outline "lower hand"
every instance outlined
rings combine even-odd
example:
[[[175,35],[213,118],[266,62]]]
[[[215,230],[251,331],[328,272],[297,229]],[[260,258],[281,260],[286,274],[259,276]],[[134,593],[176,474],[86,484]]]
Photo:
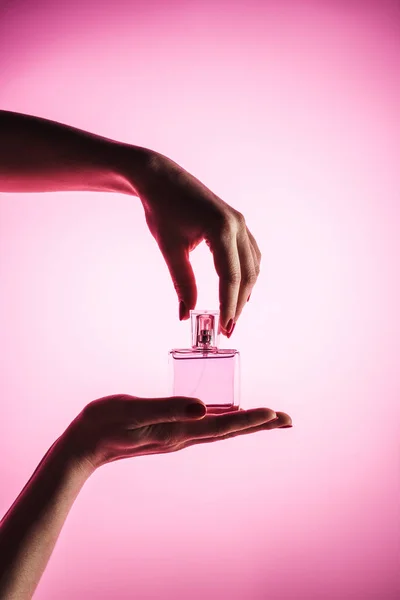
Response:
[[[178,451],[193,445],[214,442],[260,431],[291,426],[291,419],[287,414],[266,408],[243,410],[221,415],[206,415],[206,406],[197,399],[180,397],[162,398],[141,398],[125,395],[115,395],[96,400],[87,405],[65,432],[64,437],[68,440],[70,448],[80,463],[92,470],[103,464],[124,458],[153,454],[160,454]]]

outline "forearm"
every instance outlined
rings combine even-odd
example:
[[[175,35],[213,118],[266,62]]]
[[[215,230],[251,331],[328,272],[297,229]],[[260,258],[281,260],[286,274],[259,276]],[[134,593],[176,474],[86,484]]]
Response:
[[[51,448],[17,499],[0,524],[0,600],[27,599],[32,597],[50,557],[66,518],[79,492],[92,471],[86,464],[80,463],[73,457],[68,440],[63,435]]]
[[[140,173],[148,151],[142,148],[128,145],[59,123],[36,117],[0,110],[0,192],[41,192],[64,191],[89,191],[116,192],[137,195],[135,188],[135,172]],[[129,155],[129,176],[127,176],[126,161]]]

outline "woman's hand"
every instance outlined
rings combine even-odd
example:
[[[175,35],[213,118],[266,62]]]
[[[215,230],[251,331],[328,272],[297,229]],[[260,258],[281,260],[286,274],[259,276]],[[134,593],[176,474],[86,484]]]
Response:
[[[100,191],[138,195],[144,207],[147,223],[167,263],[180,303],[180,319],[188,319],[190,310],[195,308],[197,297],[195,277],[189,261],[189,254],[203,239],[209,245],[219,279],[220,319],[222,333],[230,336],[257,279],[259,273],[261,256],[257,243],[247,227],[243,215],[219,198],[197,179],[164,155],[148,149],[112,140],[56,122],[32,116],[0,110],[0,192]]]
[[[291,419],[287,414],[266,408],[242,410],[222,415],[206,415],[206,407],[201,401],[192,398],[178,397],[149,399],[123,395],[115,395],[96,400],[87,405],[62,436],[68,443],[70,450],[82,465],[94,469],[103,464],[124,458],[153,454],[174,452],[193,445],[218,441],[249,433],[291,426]]]
[[[181,320],[189,318],[189,311],[195,308],[197,297],[196,281],[189,259],[189,253],[205,239],[213,255],[215,267],[220,281],[219,288],[221,323],[221,331],[229,337],[255,285],[260,269],[261,254],[256,241],[247,227],[243,215],[228,205],[194,177],[167,157],[152,151],[148,151],[147,160],[141,162],[141,168],[137,170],[134,186],[143,204],[147,223],[152,234],[156,240],[167,264],[179,299],[179,315]]]
[[[196,399],[181,397],[146,399],[123,395],[117,395],[96,400],[87,405],[49,450],[28,482],[0,524],[0,598],[31,598],[49,559],[66,518],[76,498],[85,482],[100,465],[124,458],[150,454],[173,452],[192,445],[218,441],[239,435],[291,425],[290,416],[265,408],[261,408],[215,416],[205,415],[205,405]]]

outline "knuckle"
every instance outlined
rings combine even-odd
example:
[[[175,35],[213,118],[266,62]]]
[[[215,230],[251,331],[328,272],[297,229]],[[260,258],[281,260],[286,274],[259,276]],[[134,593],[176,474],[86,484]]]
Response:
[[[230,285],[239,285],[241,282],[241,274],[235,271],[231,271],[221,279],[221,282]]]
[[[255,271],[246,274],[243,279],[242,282],[245,286],[254,286],[257,280],[257,275]]]
[[[184,296],[188,294],[188,293],[192,293],[193,288],[193,284],[192,281],[187,278],[184,277],[186,276],[181,276],[181,278],[178,282],[176,278],[173,279],[173,282],[174,288],[178,295]]]
[[[236,229],[237,222],[236,215],[234,210],[229,210],[225,215],[224,223],[227,229]]]
[[[235,234],[245,226],[245,219],[243,215],[239,212],[233,209],[225,213],[222,225],[223,227],[223,231],[225,231],[227,235],[231,236]]]
[[[266,420],[269,421],[275,420],[278,416],[278,412],[277,414],[274,410],[271,409],[267,409],[269,410],[266,410]]]
[[[237,211],[235,211],[236,221],[240,229],[242,229],[246,227],[246,221],[244,216],[241,212]]]

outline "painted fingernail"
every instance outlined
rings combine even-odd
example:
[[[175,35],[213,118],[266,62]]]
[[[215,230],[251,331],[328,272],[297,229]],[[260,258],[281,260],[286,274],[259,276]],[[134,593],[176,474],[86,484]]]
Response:
[[[184,302],[182,301],[180,301],[179,306],[179,320],[182,321],[186,313],[186,306]]]
[[[234,323],[231,329],[230,333],[227,334],[227,338],[229,339],[232,335],[236,325],[236,323]]]
[[[285,425],[280,427],[281,429],[286,428],[291,428],[294,426],[292,425]]]
[[[251,293],[248,297],[247,302],[249,302],[251,297]]]
[[[186,408],[186,415],[189,417],[200,417],[205,415],[206,411],[206,407],[203,405],[199,403],[191,403],[193,404],[189,404]]]
[[[227,334],[231,334],[234,327],[234,323],[233,319],[230,319],[228,322],[226,329]]]

